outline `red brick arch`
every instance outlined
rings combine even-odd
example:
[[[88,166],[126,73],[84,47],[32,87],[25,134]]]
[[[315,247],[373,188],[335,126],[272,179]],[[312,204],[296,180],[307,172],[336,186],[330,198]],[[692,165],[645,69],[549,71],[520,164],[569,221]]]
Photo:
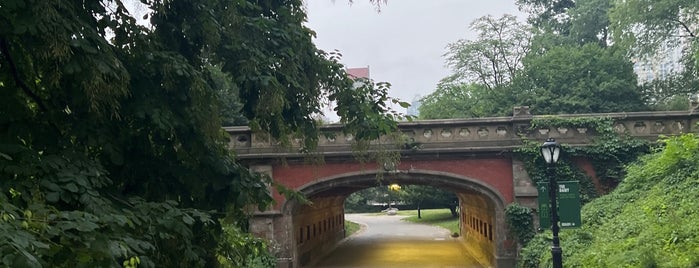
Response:
[[[325,253],[322,249],[342,238],[338,232],[332,237],[325,236],[325,240],[318,240],[314,244],[302,241],[306,238],[316,225],[325,227],[325,222],[340,214],[344,214],[343,206],[345,197],[353,192],[378,185],[377,176],[381,178],[383,184],[397,183],[402,184],[430,185],[446,189],[456,193],[459,197],[462,209],[462,234],[466,236],[464,241],[481,248],[485,255],[492,256],[488,261],[494,266],[500,259],[513,259],[515,253],[508,235],[504,217],[504,209],[509,200],[495,187],[487,183],[483,180],[443,171],[416,169],[413,165],[411,169],[394,172],[387,172],[375,169],[346,172],[322,177],[318,177],[300,186],[295,189],[309,197],[314,203],[309,206],[301,205],[294,201],[287,201],[281,207],[282,214],[292,218],[289,231],[297,240],[295,251],[300,265],[306,265]],[[470,228],[469,219],[478,219],[481,226],[477,228]],[[316,171],[318,176],[323,171]],[[507,178],[510,182],[512,177]]]

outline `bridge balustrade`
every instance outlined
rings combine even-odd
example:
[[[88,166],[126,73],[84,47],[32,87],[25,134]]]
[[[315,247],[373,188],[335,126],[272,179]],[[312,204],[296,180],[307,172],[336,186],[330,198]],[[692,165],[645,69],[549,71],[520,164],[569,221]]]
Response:
[[[403,135],[401,150],[405,153],[428,153],[432,152],[451,153],[473,152],[477,153],[507,151],[521,146],[524,139],[543,141],[550,137],[555,138],[560,142],[575,146],[583,146],[590,143],[597,134],[593,129],[584,128],[564,127],[532,129],[532,120],[554,117],[569,118],[591,117],[596,118],[610,118],[614,120],[614,130],[621,135],[627,135],[639,138],[654,140],[660,135],[674,135],[690,132],[699,132],[699,111],[665,111],[663,112],[641,112],[619,113],[550,115],[532,116],[525,112],[511,117],[494,117],[469,119],[423,120],[399,123],[399,128]],[[257,158],[298,157],[305,155],[300,152],[300,139],[292,140],[292,146],[282,147],[267,135],[253,132],[248,127],[224,127],[231,137],[229,145],[241,159]],[[344,134],[339,123],[322,126],[317,151],[326,157],[339,156],[347,156],[352,154],[352,145],[354,137],[350,134]],[[384,137],[371,143],[375,146],[383,146],[390,149],[397,144],[389,137]]]

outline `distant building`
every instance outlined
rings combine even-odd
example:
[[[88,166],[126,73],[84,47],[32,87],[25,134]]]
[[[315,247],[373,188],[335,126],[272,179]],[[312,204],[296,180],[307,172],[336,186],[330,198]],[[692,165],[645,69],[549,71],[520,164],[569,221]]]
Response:
[[[418,95],[416,95],[411,102],[411,106],[407,108],[407,115],[418,117],[419,115],[419,109],[421,105],[421,101],[422,97]]]
[[[370,73],[369,66],[365,67],[357,68],[347,68],[346,71],[347,73],[350,77],[355,79],[362,78],[370,79]]]
[[[340,118],[333,109],[334,109],[335,103],[333,102],[328,104],[323,107],[323,112],[324,116],[319,116],[318,119],[325,123],[335,123],[339,122]],[[370,79],[370,75],[369,66],[365,67],[355,68],[346,68],[346,72],[350,78],[355,79]],[[361,86],[360,82],[355,82],[354,85],[355,88]]]
[[[665,79],[674,74],[682,72],[684,68],[681,62],[684,50],[689,48],[689,42],[680,42],[678,43],[666,43],[661,46],[656,54],[644,59],[631,59],[634,63],[634,71],[638,78],[638,84],[644,84],[657,79]]]

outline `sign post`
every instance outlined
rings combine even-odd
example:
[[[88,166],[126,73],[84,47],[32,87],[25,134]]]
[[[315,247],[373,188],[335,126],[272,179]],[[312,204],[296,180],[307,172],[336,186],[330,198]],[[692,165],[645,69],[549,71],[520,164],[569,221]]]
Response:
[[[580,210],[581,210],[579,185],[579,181],[563,181],[558,183],[557,202],[558,200],[558,212],[560,220],[560,228],[576,228],[581,227],[581,219]],[[547,182],[537,182],[539,217],[540,229],[545,229],[550,228],[550,203],[548,191]]]
[[[559,183],[558,196],[559,206],[558,210],[560,217],[560,228],[576,228],[581,227],[581,207],[579,185],[579,181],[564,181]]]

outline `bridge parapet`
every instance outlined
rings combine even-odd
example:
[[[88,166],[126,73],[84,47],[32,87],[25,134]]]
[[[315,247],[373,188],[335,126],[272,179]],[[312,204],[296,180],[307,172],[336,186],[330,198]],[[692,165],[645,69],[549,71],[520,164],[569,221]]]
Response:
[[[532,129],[532,120],[555,117],[560,118],[610,118],[614,120],[614,130],[621,135],[626,135],[655,141],[660,135],[675,135],[691,132],[699,132],[699,110],[687,111],[641,112],[592,114],[576,114],[532,116],[524,109],[519,110],[515,108],[515,116],[466,119],[422,120],[410,122],[400,122],[399,127],[405,140],[402,150],[407,154],[434,153],[478,153],[491,152],[495,153],[509,151],[522,145],[523,139],[538,140],[542,141],[549,137],[556,138],[559,142],[579,146],[589,144],[597,135],[593,129],[569,127],[561,127]],[[224,127],[231,137],[229,147],[235,151],[240,158],[249,159],[287,157],[303,157],[297,140],[289,147],[282,147],[266,135],[254,133],[248,127]],[[343,135],[340,124],[333,124],[322,127],[321,132],[326,134],[320,137],[317,152],[327,157],[352,155],[353,135]],[[396,144],[385,138],[372,143],[378,146]]]

